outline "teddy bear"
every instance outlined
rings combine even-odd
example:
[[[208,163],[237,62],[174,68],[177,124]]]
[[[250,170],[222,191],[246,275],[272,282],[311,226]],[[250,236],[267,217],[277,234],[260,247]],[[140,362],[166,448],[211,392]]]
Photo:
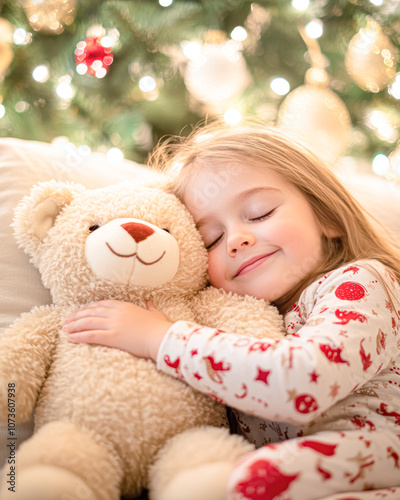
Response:
[[[2,425],[7,423],[10,393],[14,406],[13,417],[17,423],[27,421],[34,411],[35,428],[33,436],[19,446],[14,464],[4,468],[0,491],[1,499],[28,500],[117,500],[122,496],[132,498],[149,489],[150,498],[157,500],[188,499],[187,484],[191,484],[190,498],[204,500],[223,499],[226,477],[233,463],[252,449],[252,445],[239,436],[229,434],[225,406],[218,401],[191,388],[184,382],[157,371],[154,361],[134,357],[127,352],[98,345],[72,344],[63,328],[64,318],[85,304],[104,299],[127,300],[143,307],[149,300],[172,321],[181,319],[253,336],[280,338],[283,334],[282,319],[275,308],[261,300],[228,294],[207,285],[207,253],[192,218],[182,203],[160,186],[134,185],[127,183],[92,190],[78,184],[49,181],[37,184],[16,208],[13,226],[17,241],[40,272],[43,283],[51,292],[53,304],[34,308],[15,321],[0,338],[0,417]]]

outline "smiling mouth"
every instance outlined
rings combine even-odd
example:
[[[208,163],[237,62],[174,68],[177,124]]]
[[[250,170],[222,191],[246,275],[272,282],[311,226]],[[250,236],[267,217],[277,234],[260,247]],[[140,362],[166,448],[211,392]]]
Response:
[[[271,253],[263,256],[240,269],[238,273],[234,276],[235,278],[247,273],[258,267],[264,262],[271,256],[275,254],[277,252],[273,252]]]
[[[151,262],[146,262],[141,259],[137,254],[137,252],[135,252],[131,254],[121,254],[117,252],[110,246],[108,242],[106,242],[107,247],[109,248],[112,253],[119,257],[126,258],[128,258],[136,256],[139,262],[145,265],[150,265],[154,264],[158,262],[162,259],[166,252],[164,251],[161,256],[157,259]]]

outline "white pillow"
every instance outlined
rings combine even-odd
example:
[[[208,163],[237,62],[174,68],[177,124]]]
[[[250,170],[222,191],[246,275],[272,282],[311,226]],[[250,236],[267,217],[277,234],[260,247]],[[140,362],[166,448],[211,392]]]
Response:
[[[17,248],[10,225],[12,220],[14,208],[35,183],[51,179],[78,182],[90,188],[96,188],[124,181],[141,181],[156,174],[149,169],[133,162],[125,161],[115,164],[107,161],[105,155],[96,153],[84,158],[72,144],[53,145],[39,142],[9,139],[0,139],[0,239],[1,243],[0,266],[0,330],[7,326],[23,312],[28,311],[34,306],[50,303],[50,294],[42,285],[38,271],[29,263],[28,256],[21,250]]]

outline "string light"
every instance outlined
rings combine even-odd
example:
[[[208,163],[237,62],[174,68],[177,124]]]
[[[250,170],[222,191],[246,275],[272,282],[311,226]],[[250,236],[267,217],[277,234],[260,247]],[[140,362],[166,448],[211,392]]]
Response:
[[[194,60],[200,57],[201,55],[202,50],[202,46],[199,42],[189,41],[183,41],[181,44],[181,49],[184,55],[190,60]]]
[[[309,37],[314,39],[319,38],[322,36],[323,32],[323,25],[322,21],[318,19],[315,19],[311,21],[305,26],[305,29]]]
[[[286,95],[290,90],[290,86],[289,82],[285,79],[280,77],[276,77],[278,78],[275,78],[271,81],[270,86],[274,93],[281,96]]]
[[[224,118],[226,122],[230,125],[236,125],[241,122],[242,116],[242,115],[240,111],[235,108],[228,108],[224,114]]]
[[[24,101],[18,101],[15,105],[15,110],[17,113],[21,113],[26,112],[29,108],[30,107],[28,102]]]
[[[390,167],[390,163],[389,159],[386,155],[382,154],[378,154],[373,158],[372,165],[372,169],[374,173],[381,176],[385,175],[388,171]]]
[[[6,112],[5,108],[3,104],[0,104],[0,119],[3,118],[4,114],[5,116],[5,110]]]
[[[232,30],[231,34],[231,38],[236,41],[239,42],[240,42],[244,41],[247,37],[247,32],[245,28],[241,26],[237,26]]]
[[[156,88],[156,83],[155,79],[151,76],[143,76],[139,81],[139,88],[144,92],[153,92]]]
[[[17,45],[26,45],[30,43],[32,39],[32,34],[28,32],[24,31],[26,30],[22,28],[18,28],[14,31],[13,36],[13,42]]]
[[[41,83],[45,83],[49,78],[49,71],[47,66],[45,65],[40,65],[33,69],[32,76],[37,82]]]
[[[170,6],[173,2],[173,0],[159,0],[159,2],[160,6],[165,7],[166,7]]]
[[[309,6],[310,2],[309,0],[292,0],[292,6],[297,10],[302,11],[306,10]]]
[[[56,88],[56,92],[59,97],[65,100],[71,100],[74,95],[74,91],[71,85],[70,84],[71,80],[70,76],[65,75],[59,79],[59,82]]]

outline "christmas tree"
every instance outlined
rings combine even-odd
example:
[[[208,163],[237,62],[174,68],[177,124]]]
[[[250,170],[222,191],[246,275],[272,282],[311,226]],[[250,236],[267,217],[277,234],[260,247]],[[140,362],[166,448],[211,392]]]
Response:
[[[244,116],[254,116],[269,125],[277,124],[308,136],[332,156],[348,155],[380,159],[379,167],[394,177],[400,174],[400,149],[398,145],[400,125],[400,75],[396,68],[400,38],[400,2],[396,0],[217,0],[115,0],[101,2],[97,0],[3,0],[0,4],[0,135],[50,142],[63,136],[79,148],[106,152],[110,150],[127,158],[143,162],[157,141],[165,135],[188,133],[200,120],[220,115],[233,126]]]

